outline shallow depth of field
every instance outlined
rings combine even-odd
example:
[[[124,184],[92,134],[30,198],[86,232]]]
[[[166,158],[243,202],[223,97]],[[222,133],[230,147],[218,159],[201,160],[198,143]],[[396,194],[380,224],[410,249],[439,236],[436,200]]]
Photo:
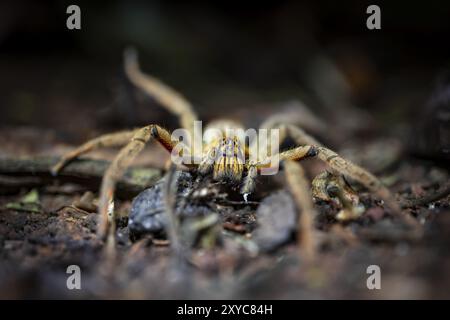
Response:
[[[66,30],[66,2],[2,1],[0,7],[0,298],[186,298],[229,299],[233,298],[314,299],[326,298],[407,299],[450,298],[450,188],[449,177],[450,145],[450,21],[450,6],[442,1],[428,1],[427,5],[409,4],[407,10],[402,3],[382,5],[382,30],[366,29],[366,4],[353,0],[344,5],[287,1],[257,4],[213,5],[165,1],[112,1],[106,6],[81,0],[82,30]],[[178,119],[132,85],[123,74],[123,49],[131,44],[138,50],[142,71],[159,78],[183,94],[193,105],[203,122],[225,117],[243,122],[247,128],[256,128],[274,113],[298,115],[298,125],[322,143],[376,175],[391,190],[405,214],[417,221],[418,229],[412,230],[395,218],[386,204],[368,191],[355,185],[363,212],[358,218],[342,222],[336,217],[342,209],[337,201],[315,201],[314,236],[317,244],[315,261],[306,260],[298,243],[298,209],[287,187],[283,166],[276,176],[259,177],[256,191],[246,203],[235,189],[206,179],[199,185],[190,174],[183,175],[177,193],[202,191],[209,196],[189,196],[179,213],[179,237],[185,251],[174,251],[167,234],[142,232],[128,228],[133,199],[144,191],[151,203],[162,202],[160,194],[169,156],[161,146],[151,141],[120,181],[116,196],[116,255],[113,261],[106,255],[103,242],[97,237],[97,204],[102,175],[118,149],[99,149],[71,163],[56,178],[48,171],[60,156],[97,135],[156,123],[171,131],[179,127]],[[68,265],[80,266],[82,290],[69,290],[66,285]],[[302,161],[309,183],[328,167],[314,158]],[[381,290],[367,289],[367,269],[371,264],[381,267]],[[295,146],[289,140],[282,148]]]

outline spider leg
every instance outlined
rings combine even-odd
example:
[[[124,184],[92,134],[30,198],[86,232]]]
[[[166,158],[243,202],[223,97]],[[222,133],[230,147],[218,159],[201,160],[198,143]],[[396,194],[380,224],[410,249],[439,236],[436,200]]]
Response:
[[[258,160],[263,159],[263,160],[253,163],[249,162],[246,164],[247,170],[247,174],[244,178],[241,190],[241,194],[247,195],[253,192],[256,186],[255,181],[257,177],[257,173],[261,171],[261,169],[270,167],[275,161],[290,160],[299,160],[306,157],[315,155],[314,147],[305,147],[301,146],[275,155],[276,156],[267,156],[267,154],[260,154],[262,150],[258,150],[258,141],[254,140],[247,149],[246,156],[250,159],[249,154],[256,155]],[[285,126],[275,127],[261,126],[260,128],[269,130],[274,129],[279,129],[279,137],[280,145],[287,137],[287,130]],[[262,151],[272,150],[271,141],[269,138],[268,143],[268,148]],[[262,124],[270,123],[272,121],[267,121]]]
[[[249,194],[253,192],[256,186],[256,180],[258,171],[269,166],[274,161],[284,161],[285,169],[285,176],[291,193],[297,207],[301,211],[298,222],[298,241],[301,252],[308,261],[314,259],[316,248],[314,236],[314,225],[313,218],[316,214],[310,191],[309,183],[306,178],[302,166],[297,160],[301,160],[308,157],[314,156],[318,153],[313,146],[302,146],[286,151],[275,156],[279,159],[271,157],[256,164],[247,164],[247,174],[243,182],[241,193],[246,201]],[[283,133],[283,139],[286,137]]]
[[[294,199],[297,208],[301,211],[298,222],[298,241],[301,254],[305,257],[308,262],[314,259],[316,251],[316,242],[314,236],[314,224],[313,219],[316,214],[310,191],[310,186],[303,169],[302,165],[295,161],[318,155],[315,146],[300,146],[267,158],[255,164],[247,164],[247,174],[242,184],[241,192],[244,196],[244,200],[247,200],[248,195],[253,192],[256,186],[256,180],[258,172],[262,169],[268,167],[275,161],[283,161],[285,166],[285,176],[291,193]],[[283,126],[279,132],[280,141],[283,141],[287,136],[286,130]],[[250,150],[250,152],[257,152],[255,144]]]
[[[296,161],[306,159],[304,158],[312,157],[316,156],[318,152],[316,146],[307,145],[305,146],[300,146],[283,152],[278,155],[280,161],[288,160],[292,160]]]
[[[247,174],[244,178],[243,183],[241,189],[241,194],[243,194],[245,202],[247,199],[248,195],[252,193],[255,190],[256,186],[256,180],[258,172],[257,167],[256,165],[252,164],[248,164],[247,167]]]
[[[310,191],[310,186],[301,164],[292,160],[287,160],[285,163],[285,175],[289,188],[297,207],[301,212],[298,219],[298,234],[297,236],[300,252],[309,262],[314,259],[316,251],[316,243],[314,235],[314,216],[317,214],[312,201],[312,197]]]
[[[325,171],[315,177],[312,182],[312,196],[315,201],[337,202],[342,208],[336,216],[337,219],[341,221],[346,221],[358,218],[364,211],[364,206],[359,202],[359,198],[355,191],[348,185],[343,175],[339,174],[335,174]]]
[[[121,178],[125,171],[134,159],[143,149],[146,143],[153,137],[159,141],[164,147],[170,151],[174,148],[174,144],[170,139],[170,134],[164,129],[156,125],[149,125],[136,131],[128,143],[120,151],[106,171],[103,177],[100,193],[99,205],[100,223],[98,230],[98,234],[102,239],[106,235],[110,225],[114,228],[113,210],[108,210],[112,203],[117,180]]]
[[[388,188],[383,185],[381,181],[372,174],[363,168],[341,157],[335,152],[327,148],[320,144],[316,144],[317,157],[328,164],[335,174],[341,174],[354,180],[366,188],[375,195],[382,199],[391,209],[394,215],[400,218],[409,225],[413,226],[417,226],[417,222],[410,216],[402,212],[398,203]],[[310,136],[297,126],[291,125],[287,125],[288,135],[292,137],[298,144],[303,144],[316,141],[313,137]]]
[[[143,73],[140,69],[136,50],[130,48],[124,51],[124,66],[125,72],[128,78],[133,84],[158,102],[162,106],[179,117],[181,125],[184,129],[188,130],[192,138],[194,122],[198,119],[190,103],[179,93],[154,77]]]
[[[174,164],[171,164],[167,172],[163,186],[164,198],[164,203],[165,211],[167,215],[168,219],[168,226],[167,226],[169,238],[171,242],[171,245],[176,253],[176,257],[183,253],[181,247],[181,243],[179,237],[179,222],[178,218],[175,213],[176,209],[176,200],[177,196],[176,192],[177,188],[177,181],[179,176],[179,172]]]
[[[310,110],[302,101],[296,100],[286,103],[284,107],[285,109],[270,116],[260,125],[260,128],[265,129],[275,128],[283,126],[289,124],[298,126],[302,128],[305,128],[309,131],[316,133],[326,133],[327,125]]]
[[[97,149],[105,147],[115,147],[124,145],[132,138],[135,133],[135,130],[128,131],[123,131],[110,134],[106,134],[98,137],[94,139],[88,141],[74,150],[67,153],[63,155],[57,164],[51,169],[51,174],[55,175],[67,164],[74,159],[84,154]]]
[[[323,123],[310,112],[306,106],[299,101],[296,101],[297,106],[296,110],[288,110],[273,114],[260,125],[260,129],[264,129],[268,130],[275,129],[279,129],[279,140],[281,144],[288,136],[287,125],[290,125],[295,127],[299,126],[303,127],[308,125],[312,130],[324,132],[326,128],[325,124]],[[316,139],[304,133],[302,141],[299,145],[321,145]],[[257,152],[257,146],[258,140],[251,141],[249,148],[249,152]]]
[[[316,148],[313,146],[301,146],[283,152],[270,157],[266,157],[265,159],[254,164],[247,164],[247,174],[244,179],[241,190],[241,194],[249,194],[253,192],[256,185],[255,180],[257,177],[257,173],[266,168],[270,168],[273,163],[278,162],[290,160],[296,161],[297,160],[301,160],[310,157],[316,156],[317,154]]]
[[[199,173],[203,175],[205,175],[211,172],[213,168],[217,155],[217,149],[216,147],[212,147],[207,151],[205,155],[202,159],[198,167]]]
[[[316,215],[316,211],[314,207],[310,190],[310,184],[305,176],[305,175],[302,165],[298,161],[318,155],[315,146],[301,146],[283,152],[277,155],[280,161],[284,161],[285,174],[286,180],[297,207],[301,212],[298,221],[298,241],[301,252],[305,258],[309,261],[314,259],[316,251],[316,245],[314,237],[314,222],[313,220]],[[263,161],[258,167],[259,169],[268,163],[273,163],[271,162]]]
[[[172,151],[175,146],[168,131],[157,125],[150,125],[139,129],[104,135],[87,142],[73,151],[63,156],[61,160],[52,168],[52,172],[56,174],[62,167],[75,158],[90,151],[103,147],[112,147],[125,145],[107,169],[103,178],[100,194],[99,210],[100,216],[100,225],[98,231],[99,235],[104,238],[108,230],[109,225],[114,223],[113,214],[113,198],[116,181],[121,177],[132,161],[141,151],[150,138],[153,137],[170,152]]]
[[[117,132],[115,133],[103,135],[88,141],[74,150],[64,154],[56,165],[55,164],[51,170],[52,175],[57,175],[58,173],[63,167],[76,158],[82,155],[100,148],[113,147],[119,147],[127,144],[140,129],[136,129],[134,130]],[[170,134],[167,130],[155,125],[152,134],[159,143],[164,146],[167,151],[171,152],[175,145],[172,141]]]

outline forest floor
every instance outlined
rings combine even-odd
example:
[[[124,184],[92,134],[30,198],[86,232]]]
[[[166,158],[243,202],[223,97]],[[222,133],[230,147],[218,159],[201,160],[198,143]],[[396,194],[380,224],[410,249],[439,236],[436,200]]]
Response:
[[[417,221],[421,229],[419,234],[412,232],[391,216],[387,207],[367,192],[361,192],[360,197],[366,208],[364,215],[353,222],[340,223],[335,218],[338,209],[329,204],[317,204],[318,213],[315,234],[319,244],[317,258],[312,264],[303,260],[295,239],[295,210],[281,174],[270,178],[265,178],[257,185],[260,190],[249,205],[236,200],[225,205],[212,196],[218,218],[212,221],[214,236],[211,241],[193,241],[187,250],[188,262],[173,254],[169,242],[162,237],[146,236],[135,238],[130,236],[127,219],[133,197],[142,190],[142,186],[120,196],[115,209],[119,217],[116,237],[117,254],[113,265],[105,256],[102,244],[96,236],[96,197],[102,172],[78,177],[76,173],[54,178],[45,173],[46,168],[9,171],[3,161],[0,168],[0,298],[274,298],[278,299],[343,298],[394,299],[449,298],[450,276],[450,197],[430,198],[448,184],[448,172],[432,163],[412,158],[401,152],[392,156],[396,149],[390,148],[385,140],[372,139],[369,143],[348,145],[340,152],[374,171],[400,199],[423,199],[403,210]],[[3,127],[0,136],[0,160],[41,159],[58,156],[76,146],[66,144],[51,130],[29,127]],[[135,164],[154,169],[146,186],[156,183],[162,176],[166,154],[157,146],[149,146]],[[66,271],[71,264],[81,268],[81,290],[68,290],[66,281],[70,275]],[[367,285],[369,265],[378,265],[381,271],[381,289],[369,290]],[[319,161],[307,160],[305,165],[310,178],[325,168]],[[96,151],[85,158],[91,159],[111,159],[116,151]],[[387,157],[389,165],[376,166]],[[389,141],[390,145],[398,146],[399,141]],[[383,159],[375,158],[381,154],[385,154]]]

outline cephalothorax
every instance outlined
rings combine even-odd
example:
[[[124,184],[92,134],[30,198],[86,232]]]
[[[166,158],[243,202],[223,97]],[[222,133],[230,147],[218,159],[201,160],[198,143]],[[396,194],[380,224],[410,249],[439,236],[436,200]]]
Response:
[[[402,214],[397,203],[387,188],[374,176],[364,169],[341,157],[333,151],[325,147],[295,124],[282,117],[272,116],[260,126],[265,129],[279,129],[279,143],[289,137],[297,143],[298,147],[275,154],[269,154],[266,159],[259,157],[257,161],[251,161],[249,155],[254,146],[244,143],[236,136],[227,134],[229,128],[239,129],[243,127],[234,121],[220,120],[212,122],[209,126],[217,129],[223,134],[219,136],[206,135],[203,140],[204,147],[202,154],[193,156],[200,156],[200,162],[185,164],[190,168],[198,171],[202,175],[212,174],[213,179],[241,185],[240,190],[245,199],[254,191],[258,172],[267,166],[269,158],[276,156],[277,161],[283,162],[287,183],[298,208],[302,210],[299,220],[299,232],[301,243],[307,253],[314,250],[314,242],[311,234],[314,209],[310,187],[299,161],[309,157],[317,157],[330,167],[329,174],[315,178],[313,191],[319,190],[325,178],[333,182],[335,190],[341,188],[343,192],[334,191],[344,205],[344,209],[352,210],[346,205],[346,195],[348,191],[344,177],[349,178],[365,187],[386,202],[395,214]],[[109,230],[114,230],[114,219],[111,207],[117,181],[150,139],[154,137],[167,151],[172,152],[178,141],[173,141],[171,135],[167,130],[156,124],[151,124],[143,128],[104,135],[89,141],[73,151],[63,156],[61,160],[53,169],[55,175],[69,161],[96,148],[124,146],[110,165],[103,178],[99,202],[100,224],[97,231],[103,239]],[[181,95],[155,78],[140,72],[136,54],[132,49],[125,52],[125,72],[130,81],[178,117],[183,128],[192,134],[197,116],[189,102]],[[408,216],[400,216],[408,221]],[[321,196],[319,192],[313,196]]]

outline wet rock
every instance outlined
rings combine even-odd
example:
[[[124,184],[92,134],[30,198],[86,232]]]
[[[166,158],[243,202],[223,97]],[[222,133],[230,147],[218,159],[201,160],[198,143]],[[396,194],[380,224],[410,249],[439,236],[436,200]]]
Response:
[[[151,234],[158,237],[165,236],[165,230],[168,223],[168,219],[164,211],[164,205],[163,188],[164,178],[154,186],[141,192],[133,201],[128,223],[129,231],[131,239],[138,239],[147,234]],[[202,216],[209,214],[211,210],[205,201],[198,201],[200,200],[191,198],[196,185],[196,179],[189,172],[182,172],[179,177],[177,195],[175,214],[183,218]]]
[[[132,202],[132,207],[129,218],[129,225],[130,235],[140,236],[143,234],[148,233],[161,232],[166,224],[166,219],[163,214],[163,204],[161,190],[161,184],[158,184],[153,187],[145,190],[138,195]]]
[[[257,226],[253,233],[253,239],[256,243],[261,251],[271,251],[291,240],[296,227],[297,216],[294,202],[288,191],[279,191],[272,194],[263,200],[256,212],[257,222]]]

